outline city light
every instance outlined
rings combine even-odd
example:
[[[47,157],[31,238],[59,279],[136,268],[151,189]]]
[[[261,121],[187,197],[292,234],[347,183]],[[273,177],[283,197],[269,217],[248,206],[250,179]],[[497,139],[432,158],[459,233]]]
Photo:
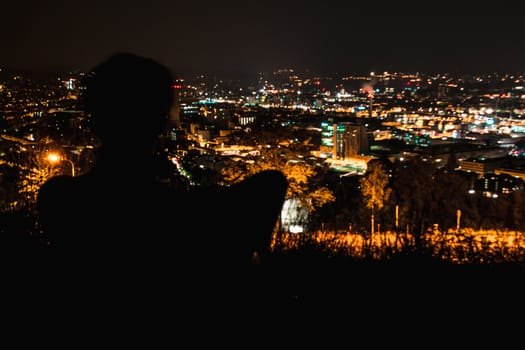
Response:
[[[71,166],[71,176],[74,177],[75,175],[75,167],[74,163],[70,160],[60,155],[59,153],[55,152],[49,152],[47,155],[46,160],[47,158],[48,162],[54,165],[59,163],[63,161],[68,162]]]

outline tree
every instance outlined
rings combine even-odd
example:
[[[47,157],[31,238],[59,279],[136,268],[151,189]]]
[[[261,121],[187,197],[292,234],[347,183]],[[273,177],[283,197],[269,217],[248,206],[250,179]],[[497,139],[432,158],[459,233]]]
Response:
[[[389,178],[384,166],[382,163],[371,161],[368,165],[367,173],[360,179],[361,192],[367,208],[371,209],[371,233],[374,234],[374,216],[376,209],[380,210],[388,199],[392,190],[389,186]]]
[[[434,181],[433,177],[436,171],[436,167],[431,162],[425,161],[421,156],[417,156],[407,161],[399,162],[396,167],[393,177],[393,186],[396,198],[396,202],[399,203],[401,227],[407,226],[411,228],[410,232],[415,235],[416,240],[434,223],[428,217],[427,213],[432,212],[435,205],[432,198],[432,193],[434,186]]]
[[[268,170],[273,169],[281,171],[286,177],[289,183],[286,198],[296,200],[299,207],[303,208],[310,213],[328,203],[335,201],[335,197],[331,190],[324,186],[320,185],[318,180],[325,169],[311,164],[301,159],[293,152],[285,148],[277,147],[262,147],[260,151],[259,155],[246,158],[245,161],[232,161],[221,170],[223,181],[227,184],[237,183],[246,177],[264,170]]]
[[[446,232],[449,228],[455,228],[457,224],[456,216],[459,209],[463,213],[461,222],[467,222],[467,217],[472,211],[469,207],[467,200],[469,195],[468,193],[469,185],[468,180],[463,177],[458,173],[454,171],[449,171],[445,169],[439,169],[434,173],[432,187],[431,198],[431,202],[426,213],[431,223],[438,224],[441,229]]]

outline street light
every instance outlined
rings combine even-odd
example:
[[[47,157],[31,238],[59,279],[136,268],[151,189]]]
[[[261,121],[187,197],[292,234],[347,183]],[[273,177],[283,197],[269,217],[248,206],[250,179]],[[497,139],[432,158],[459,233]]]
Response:
[[[71,166],[71,176],[74,177],[75,175],[75,167],[74,163],[70,160],[62,156],[58,153],[54,152],[50,152],[47,156],[47,159],[50,163],[55,164],[60,163],[58,162],[64,161],[69,162]]]

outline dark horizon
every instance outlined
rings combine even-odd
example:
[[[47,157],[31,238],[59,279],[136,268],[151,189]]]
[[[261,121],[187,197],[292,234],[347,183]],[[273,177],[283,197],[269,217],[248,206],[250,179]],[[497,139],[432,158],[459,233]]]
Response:
[[[251,72],[230,70],[210,71],[204,71],[190,70],[183,72],[170,68],[175,79],[181,78],[190,81],[202,75],[208,79],[216,79],[228,81],[237,81],[244,82],[255,81],[259,74],[270,74],[280,69],[293,69],[296,74],[301,78],[321,77],[340,78],[353,75],[360,76],[368,76],[370,73],[381,74],[385,72],[395,73],[432,75],[445,74],[449,74],[453,76],[478,76],[490,74],[502,74],[521,75],[525,74],[525,69],[505,69],[493,70],[485,69],[471,70],[461,69],[460,65],[457,68],[437,70],[437,69],[430,70],[418,69],[407,67],[403,69],[376,69],[348,71],[342,72],[338,71],[318,70],[288,66],[283,66],[268,70],[260,70]],[[74,74],[75,72],[84,73],[89,72],[90,68],[75,66],[73,65],[69,67],[18,67],[0,66],[0,76],[6,73],[14,73],[33,78],[41,78],[43,79],[54,78],[57,74],[62,75]]]

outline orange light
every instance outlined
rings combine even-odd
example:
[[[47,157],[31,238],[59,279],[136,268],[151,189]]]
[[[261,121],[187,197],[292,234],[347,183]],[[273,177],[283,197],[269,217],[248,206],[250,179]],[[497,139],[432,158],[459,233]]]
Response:
[[[54,164],[59,162],[61,161],[61,157],[58,153],[54,152],[49,152],[47,156],[47,159],[49,162]]]

